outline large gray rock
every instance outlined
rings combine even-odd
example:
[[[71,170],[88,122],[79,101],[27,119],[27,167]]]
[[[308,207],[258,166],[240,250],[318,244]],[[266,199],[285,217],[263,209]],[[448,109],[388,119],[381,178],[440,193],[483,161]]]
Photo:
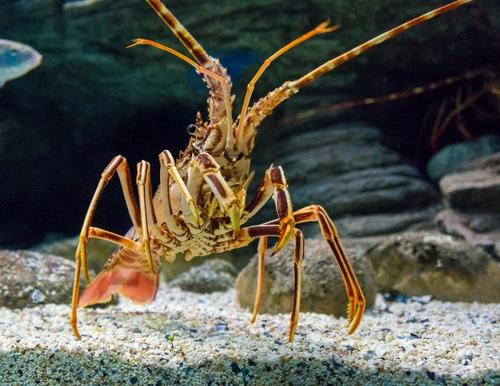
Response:
[[[495,134],[486,135],[473,139],[449,145],[434,155],[427,164],[427,174],[437,183],[443,176],[468,169],[471,162],[500,151],[500,136]]]
[[[301,184],[293,184],[291,190],[294,196],[297,208],[303,206],[307,203],[315,203],[318,199],[325,202],[335,216],[341,216],[349,214],[369,214],[376,213],[397,212],[418,207],[424,207],[437,202],[438,196],[436,192],[422,177],[414,168],[408,165],[392,165],[381,168],[367,165],[366,170],[356,170],[337,175],[330,174],[326,169],[322,174],[318,174],[316,180]],[[336,154],[336,147],[331,147],[328,152]],[[300,168],[289,168],[297,173]],[[388,149],[384,149],[387,153],[393,153]],[[286,162],[282,166],[288,170]],[[379,159],[384,157],[382,150]],[[402,160],[397,158],[398,163]]]
[[[347,299],[343,282],[331,250],[323,240],[317,239],[306,239],[303,264],[301,299],[301,311],[331,314],[337,316],[346,315]],[[261,313],[288,313],[292,310],[294,286],[293,273],[293,244],[289,243],[274,256],[270,256],[270,251],[266,253],[263,298],[260,310]],[[255,256],[250,262],[239,274],[236,282],[237,300],[240,306],[253,309],[256,290],[258,258]],[[366,258],[357,255],[349,249],[348,255],[366,298],[368,307],[373,305],[376,292],[371,264]]]
[[[360,238],[368,239],[367,235],[374,236],[383,236],[389,234],[395,234],[404,231],[416,231],[436,228],[434,217],[442,207],[439,204],[425,208],[418,208],[392,213],[383,213],[349,216],[342,217],[334,222],[341,235],[348,235],[353,238],[357,238],[359,243]]]
[[[464,241],[455,239],[450,236],[431,233],[414,233],[401,236],[394,236],[368,249],[364,255],[373,263],[377,288],[382,291],[395,291],[408,295],[430,295],[443,300],[456,301],[500,302],[500,263],[496,262],[483,249],[471,246]]]
[[[71,301],[74,266],[66,260],[57,256],[29,251],[14,251],[0,250],[0,307],[21,308],[51,303],[62,304],[67,304]]]

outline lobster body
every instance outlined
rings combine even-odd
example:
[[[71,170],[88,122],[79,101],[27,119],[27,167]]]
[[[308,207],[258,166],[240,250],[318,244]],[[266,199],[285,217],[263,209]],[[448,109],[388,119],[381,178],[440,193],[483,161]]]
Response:
[[[207,120],[203,120],[199,112],[193,125],[189,125],[191,138],[187,147],[176,160],[167,149],[160,154],[160,186],[153,196],[149,163],[145,161],[138,162],[136,182],[138,197],[136,201],[130,170],[125,158],[117,155],[103,172],[84,221],[75,257],[76,263],[71,323],[75,336],[81,338],[77,326],[77,307],[109,301],[114,292],[140,303],[151,302],[156,295],[159,282],[159,267],[162,258],[169,262],[181,255],[188,261],[195,257],[245,247],[257,238],[259,262],[256,297],[252,319],[254,322],[261,303],[265,255],[269,237],[278,238],[272,253],[277,253],[289,240],[295,243],[293,260],[294,274],[294,299],[288,340],[293,340],[300,307],[301,267],[305,237],[296,225],[305,222],[317,222],[339,268],[344,282],[348,300],[349,333],[355,332],[360,323],[365,307],[365,299],[332,220],[322,206],[312,205],[293,211],[284,171],[278,166],[269,167],[252,199],[247,201],[247,188],[253,176],[251,169],[251,157],[258,126],[278,105],[298,92],[301,88],[345,62],[400,33],[433,17],[470,1],[458,0],[407,22],[372,39],[335,58],[324,63],[298,79],[285,82],[252,105],[250,103],[255,84],[265,70],[275,59],[302,42],[318,34],[331,32],[338,28],[325,22],[291,42],[266,59],[248,85],[239,116],[233,121],[231,86],[231,80],[226,70],[217,59],[210,57],[191,34],[159,0],[146,0],[149,4],[187,49],[192,58],[159,43],[143,38],[136,39],[132,46],[149,45],[170,53],[193,66],[202,77],[209,91]],[[98,201],[108,182],[117,173],[133,226],[125,236],[91,226]],[[117,244],[118,248],[105,265],[103,270],[89,285],[80,297],[79,290],[81,271],[89,282],[86,254],[88,238],[101,238]],[[275,203],[277,218],[259,225],[243,226],[272,198]]]

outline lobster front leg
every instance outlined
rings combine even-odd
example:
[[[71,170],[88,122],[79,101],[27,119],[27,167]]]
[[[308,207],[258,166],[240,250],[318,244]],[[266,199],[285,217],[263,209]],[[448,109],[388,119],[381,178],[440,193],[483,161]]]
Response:
[[[151,186],[150,169],[150,165],[147,161],[142,161],[137,164],[137,177],[136,181],[139,195],[139,206],[142,226],[140,235],[143,252],[147,259],[150,271],[155,274],[158,274],[151,251],[151,242],[150,231],[158,237],[161,237],[161,232],[156,222],[156,217],[153,208]]]
[[[280,228],[280,237],[273,250],[273,255],[283,247],[286,242],[292,235],[295,224],[290,196],[288,190],[288,186],[283,169],[279,166],[273,166],[267,169],[255,196],[245,208],[243,218],[244,222],[256,214],[272,196],[275,202]]]
[[[171,223],[172,229],[182,234],[184,233],[184,229],[172,219],[172,212],[169,194],[169,184],[168,179],[172,178],[177,185],[182,195],[182,209],[185,220],[189,221],[192,219],[197,227],[201,226],[201,220],[199,212],[195,202],[198,196],[193,197],[190,192],[196,192],[188,188],[179,173],[172,155],[168,150],[164,150],[159,156],[161,166],[162,180],[161,178],[162,199],[164,202],[165,217],[167,222]]]
[[[318,205],[311,205],[298,210],[294,214],[297,223],[316,221],[319,223],[322,235],[332,251],[339,266],[342,275],[349,301],[348,310],[348,318],[350,322],[349,329],[349,334],[352,334],[358,327],[361,321],[366,305],[366,300],[344,249],[342,245],[336,228],[332,220],[324,208]]]
[[[344,249],[342,245],[336,228],[332,220],[324,208],[318,205],[310,205],[294,212],[293,215],[297,224],[307,222],[318,222],[323,237],[331,249],[340,270],[349,302],[348,306],[349,334],[352,334],[358,327],[361,321],[366,305],[366,300]],[[272,225],[277,224],[279,220],[268,221],[265,225]]]
[[[222,209],[226,212],[230,219],[236,236],[240,230],[241,210],[241,204],[233,191],[220,172],[220,167],[214,158],[208,153],[199,153],[189,164],[187,188],[192,192],[200,192],[203,182],[207,184],[217,200]]]
[[[244,213],[243,222],[250,218],[261,209],[274,193],[274,199],[278,216],[279,230],[280,228],[279,238],[273,250],[273,254],[281,249],[296,230],[295,223],[292,211],[292,205],[285,176],[281,167],[276,167],[272,166],[267,170],[254,198],[246,207]],[[257,285],[255,297],[254,306],[251,322],[255,322],[262,300],[262,296],[264,272],[264,265],[265,253],[267,248],[268,236],[263,236],[259,239],[258,252],[258,270]]]

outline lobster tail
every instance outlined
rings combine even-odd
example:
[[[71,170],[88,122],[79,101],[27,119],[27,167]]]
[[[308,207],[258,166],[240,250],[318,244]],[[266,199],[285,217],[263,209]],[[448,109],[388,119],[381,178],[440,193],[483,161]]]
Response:
[[[123,248],[119,248],[110,259],[103,270],[83,292],[79,300],[78,306],[83,307],[94,304],[110,302],[113,294],[118,294],[139,304],[150,303],[155,299],[159,284],[159,274],[150,271],[148,267],[146,257],[136,252]]]

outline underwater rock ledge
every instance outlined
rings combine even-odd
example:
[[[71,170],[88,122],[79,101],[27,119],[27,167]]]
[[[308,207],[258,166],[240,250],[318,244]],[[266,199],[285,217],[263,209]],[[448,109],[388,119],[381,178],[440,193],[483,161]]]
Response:
[[[295,341],[287,343],[288,315],[260,315],[255,325],[249,324],[250,314],[234,305],[235,290],[210,294],[196,294],[162,286],[157,300],[149,306],[141,307],[123,303],[111,308],[80,311],[80,327],[83,339],[77,342],[73,337],[68,324],[69,307],[64,305],[48,305],[22,310],[0,309],[1,338],[0,343],[0,384],[103,385],[249,385],[384,384],[428,385],[443,384],[499,384],[500,368],[496,351],[500,344],[500,304],[450,303],[432,300],[428,297],[402,298],[392,302],[378,294],[375,308],[367,312],[359,331],[348,337],[346,320],[313,313],[301,313]]]

